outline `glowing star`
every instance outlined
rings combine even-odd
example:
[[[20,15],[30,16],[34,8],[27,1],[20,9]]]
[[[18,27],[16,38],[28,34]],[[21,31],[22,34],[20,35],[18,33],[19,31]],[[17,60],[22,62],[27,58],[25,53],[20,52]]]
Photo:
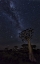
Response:
[[[13,36],[10,37],[13,38]]]

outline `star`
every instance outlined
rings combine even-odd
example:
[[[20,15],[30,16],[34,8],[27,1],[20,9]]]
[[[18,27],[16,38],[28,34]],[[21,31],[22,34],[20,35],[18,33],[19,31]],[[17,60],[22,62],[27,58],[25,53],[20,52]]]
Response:
[[[24,7],[24,4],[23,5]]]
[[[28,1],[28,6],[30,4]]]
[[[13,36],[10,37],[13,38]]]
[[[35,5],[34,8],[35,10]]]
[[[33,8],[33,13],[35,11]]]
[[[39,4],[38,7],[40,6]]]

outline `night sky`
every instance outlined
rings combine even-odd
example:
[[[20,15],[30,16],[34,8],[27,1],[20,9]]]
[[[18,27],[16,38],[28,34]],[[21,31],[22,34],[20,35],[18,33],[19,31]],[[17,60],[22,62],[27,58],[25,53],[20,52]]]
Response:
[[[39,1],[33,0],[0,0],[0,49],[7,46],[12,47],[15,45],[18,45],[19,46],[24,43],[26,44],[28,42],[22,42],[22,41],[19,37],[19,33],[23,30],[27,29],[28,28],[33,28],[34,29],[34,33],[31,41],[32,44],[36,44],[38,49],[39,47],[40,49],[40,0]]]

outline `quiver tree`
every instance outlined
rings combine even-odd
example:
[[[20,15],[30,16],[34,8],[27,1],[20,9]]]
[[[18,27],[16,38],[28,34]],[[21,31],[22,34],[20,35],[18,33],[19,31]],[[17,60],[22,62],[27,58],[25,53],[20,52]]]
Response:
[[[33,29],[30,28],[30,29],[23,30],[19,35],[19,36],[22,40],[23,42],[24,40],[28,41],[28,45],[29,53],[29,59],[32,61],[36,61],[36,59],[35,59],[33,54],[31,45],[30,41],[31,37],[32,39]]]

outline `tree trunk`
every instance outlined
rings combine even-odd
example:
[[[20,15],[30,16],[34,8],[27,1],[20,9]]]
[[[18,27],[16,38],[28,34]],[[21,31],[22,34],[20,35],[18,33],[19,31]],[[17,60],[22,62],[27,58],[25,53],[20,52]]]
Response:
[[[29,58],[30,60],[35,62],[36,60],[34,57],[32,50],[31,44],[30,41],[30,37],[28,40],[28,44],[29,54]]]

